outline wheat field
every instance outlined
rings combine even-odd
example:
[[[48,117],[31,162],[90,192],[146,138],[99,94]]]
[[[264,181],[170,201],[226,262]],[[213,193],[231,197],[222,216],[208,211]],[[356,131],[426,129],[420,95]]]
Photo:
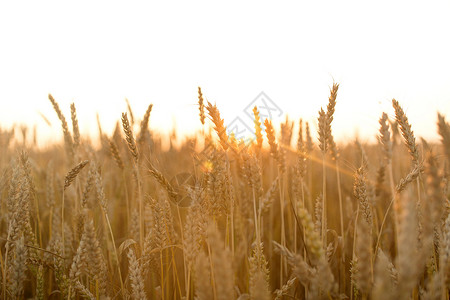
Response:
[[[71,115],[67,120],[55,99],[49,94],[49,101],[60,121],[64,138],[60,143],[43,148],[26,142],[27,128],[21,127],[23,139],[11,129],[0,129],[0,226],[1,298],[9,299],[346,299],[448,299],[450,287],[450,222],[448,192],[450,152],[450,124],[438,113],[436,129],[441,137],[441,142],[431,143],[417,139],[400,103],[392,99],[392,110],[380,115],[377,143],[363,144],[357,141],[335,142],[331,127],[340,85],[332,84],[328,105],[318,109],[317,124],[287,119],[277,129],[268,118],[263,121],[257,107],[253,108],[255,139],[248,143],[228,134],[217,106],[205,101],[200,87],[198,93],[198,132],[175,147],[171,141],[169,149],[162,147],[161,139],[151,128],[151,103],[146,112],[133,112],[129,102],[127,111],[118,117],[115,131],[108,136],[99,125],[99,141],[80,135],[75,104],[70,105]]]

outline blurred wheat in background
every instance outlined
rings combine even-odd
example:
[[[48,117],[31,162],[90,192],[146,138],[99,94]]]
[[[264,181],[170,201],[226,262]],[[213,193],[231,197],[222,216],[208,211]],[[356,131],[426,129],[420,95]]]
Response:
[[[186,138],[178,147],[163,148],[159,137],[150,127],[152,103],[145,112],[133,112],[131,103],[119,119],[114,133],[109,136],[99,127],[99,142],[80,135],[75,104],[71,104],[71,122],[67,121],[55,99],[49,94],[49,99],[61,123],[64,140],[57,144],[38,149],[35,143],[26,143],[27,127],[21,128],[23,139],[15,138],[13,129],[0,129],[1,271],[1,298],[6,299],[256,299],[448,299],[450,287],[450,224],[448,190],[450,151],[450,126],[443,115],[437,115],[437,131],[443,140],[434,144],[415,137],[413,128],[399,102],[392,100],[392,111],[381,114],[377,144],[363,144],[357,141],[334,141],[332,122],[335,109],[339,109],[338,84],[332,84],[327,107],[319,108],[317,126],[301,120],[286,120],[279,129],[268,119],[263,119],[257,107],[253,108],[255,138],[250,144],[228,134],[218,106],[204,100],[200,87],[198,102],[200,122],[198,134]],[[318,139],[311,137],[311,128],[318,128]],[[298,124],[299,132],[293,132],[294,124]]]

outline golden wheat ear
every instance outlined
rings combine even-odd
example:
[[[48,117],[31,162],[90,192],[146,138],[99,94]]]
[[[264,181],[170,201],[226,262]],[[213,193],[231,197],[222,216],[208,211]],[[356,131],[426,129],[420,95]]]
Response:
[[[203,126],[205,123],[205,118],[204,105],[204,101],[202,92],[201,87],[198,87],[198,96],[199,114],[200,120]]]
[[[441,137],[441,141],[444,149],[444,152],[446,155],[449,163],[450,161],[450,124],[446,121],[444,116],[439,113],[438,114],[438,123],[437,121],[438,128],[438,132]]]
[[[259,110],[258,112],[257,106],[254,106],[253,111],[252,109],[254,116],[254,120],[255,134],[257,143],[256,145],[259,153],[261,151],[263,142],[263,138],[261,124],[261,120]]]
[[[215,126],[214,127],[214,128],[216,132],[219,137],[220,143],[222,147],[225,152],[229,147],[229,141],[228,143],[229,138],[227,134],[225,125],[224,124],[224,119],[221,119],[220,113],[219,110],[216,105],[212,105],[209,101],[207,107],[207,110],[211,120]]]
[[[74,160],[74,145],[72,137],[69,130],[67,122],[58,104],[51,94],[48,94],[48,97],[59,119],[60,119],[63,131],[64,138],[66,150],[68,156],[70,160]]]
[[[122,113],[122,125],[128,147],[136,163],[138,160],[138,152],[135,140],[133,136],[132,130],[130,124],[128,120],[127,113]]]
[[[404,111],[397,100],[393,99],[392,104],[395,110],[396,120],[399,126],[406,146],[411,156],[413,164],[419,164],[419,153],[416,145],[414,133],[411,128],[411,126],[406,115]]]
[[[89,162],[90,161],[87,160],[83,161],[78,164],[67,173],[65,177],[64,185],[64,189],[65,189],[71,185],[80,172]]]

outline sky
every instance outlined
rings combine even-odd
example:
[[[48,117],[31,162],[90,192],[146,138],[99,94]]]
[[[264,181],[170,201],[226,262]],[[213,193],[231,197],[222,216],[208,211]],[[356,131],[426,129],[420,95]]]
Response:
[[[96,113],[98,112],[104,131],[110,134],[126,107],[125,98],[129,99],[136,118],[141,119],[148,105],[154,103],[149,126],[155,133],[168,134],[175,125],[179,136],[193,133],[201,128],[197,104],[197,86],[201,87],[205,98],[218,106],[226,124],[231,125],[236,118],[249,125],[245,110],[262,92],[278,110],[273,116],[275,124],[287,116],[297,121],[300,117],[311,123],[312,130],[316,132],[318,111],[326,106],[332,81],[340,84],[332,131],[340,142],[352,141],[357,135],[362,141],[374,141],[379,127],[378,120],[384,110],[393,118],[392,98],[397,99],[403,107],[417,136],[437,140],[436,117],[437,110],[450,117],[450,1],[437,2],[393,1],[225,1],[122,1],[1,1],[0,6],[0,128],[10,128],[14,123],[37,127],[40,144],[62,140],[60,124],[47,96],[50,92],[58,102],[66,118],[70,119],[70,102],[76,104],[81,133],[97,137]],[[40,114],[45,115],[52,124],[47,125]]]

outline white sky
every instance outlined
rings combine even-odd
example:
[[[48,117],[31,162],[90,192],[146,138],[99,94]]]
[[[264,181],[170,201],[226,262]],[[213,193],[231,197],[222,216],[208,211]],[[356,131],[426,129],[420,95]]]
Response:
[[[211,1],[105,2],[95,1],[13,2],[1,1],[0,6],[0,126],[7,127],[15,123],[37,124],[42,140],[61,137],[60,125],[46,95],[52,93],[69,120],[71,102],[75,102],[82,132],[97,134],[95,116],[98,110],[105,131],[111,132],[122,111],[126,111],[125,96],[129,99],[137,116],[142,117],[149,102],[154,104],[150,125],[155,130],[168,133],[175,122],[181,132],[193,132],[200,127],[197,106],[197,86],[201,86],[205,97],[212,102],[216,102],[226,123],[243,114],[243,108],[263,90],[288,116],[296,119],[300,117],[315,123],[318,110],[327,104],[329,88],[334,80],[340,83],[333,129],[338,138],[353,138],[357,132],[363,140],[370,140],[377,134],[379,117],[384,110],[392,116],[391,99],[395,98],[401,102],[418,137],[436,138],[436,110],[450,116],[450,2],[420,2],[376,1],[372,3],[337,1],[259,1],[215,2]],[[48,127],[39,115],[38,110],[48,117],[54,126]]]

